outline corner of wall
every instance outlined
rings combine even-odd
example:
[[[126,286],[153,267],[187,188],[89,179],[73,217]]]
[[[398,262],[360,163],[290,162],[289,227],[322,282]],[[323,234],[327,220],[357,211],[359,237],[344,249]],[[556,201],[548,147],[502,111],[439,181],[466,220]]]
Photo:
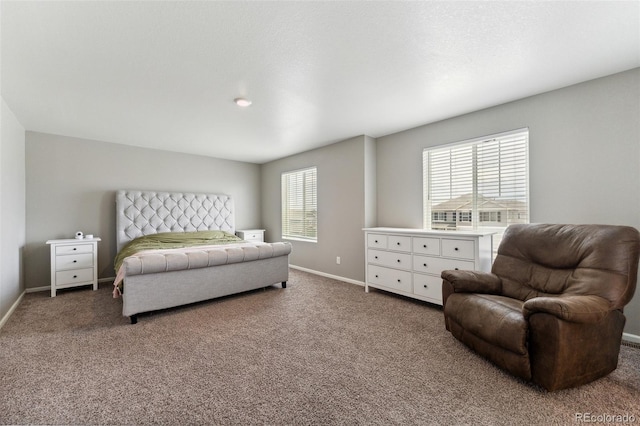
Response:
[[[365,200],[364,223],[364,227],[373,227],[377,225],[377,143],[376,139],[365,135],[364,140],[364,188]]]
[[[26,236],[26,188],[25,143],[25,129],[2,97],[1,101],[0,132],[0,299],[0,318],[5,321],[19,302],[24,292],[23,255]]]

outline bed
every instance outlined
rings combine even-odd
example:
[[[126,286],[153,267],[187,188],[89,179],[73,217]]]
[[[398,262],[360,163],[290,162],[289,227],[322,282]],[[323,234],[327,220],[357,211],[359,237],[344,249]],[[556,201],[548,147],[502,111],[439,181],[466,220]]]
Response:
[[[292,246],[285,242],[269,243],[244,241],[235,237],[234,202],[228,195],[121,190],[116,192],[116,238],[118,255],[115,262],[117,276],[114,282],[114,297],[123,297],[123,315],[129,317],[133,325],[138,321],[138,314],[202,301],[270,286],[280,282],[285,289],[289,271],[288,257]],[[122,253],[143,240],[142,251]],[[192,236],[196,239],[183,246],[177,241]],[[158,245],[160,240],[172,242],[167,248]]]

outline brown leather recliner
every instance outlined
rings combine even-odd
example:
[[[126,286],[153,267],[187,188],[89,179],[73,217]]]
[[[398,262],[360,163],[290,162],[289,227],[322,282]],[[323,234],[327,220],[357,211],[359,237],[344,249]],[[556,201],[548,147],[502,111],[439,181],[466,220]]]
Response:
[[[635,228],[609,225],[577,225],[532,224],[509,226],[504,235],[490,273],[452,270],[442,271],[445,327],[459,340],[503,369],[525,380],[534,382],[550,391],[582,385],[604,376],[616,369],[625,319],[622,308],[632,299],[635,290],[640,252],[640,235]]]

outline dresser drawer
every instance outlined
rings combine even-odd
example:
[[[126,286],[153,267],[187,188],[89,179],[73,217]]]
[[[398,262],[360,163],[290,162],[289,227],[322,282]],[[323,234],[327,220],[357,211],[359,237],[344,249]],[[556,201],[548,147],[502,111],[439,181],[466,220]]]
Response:
[[[404,271],[372,265],[368,265],[368,282],[373,285],[378,285],[401,291],[410,293],[412,290],[412,275],[409,271]]]
[[[474,262],[462,260],[414,255],[413,258],[413,270],[417,272],[428,273],[436,275],[439,277],[443,270],[474,270]]]
[[[429,275],[413,274],[413,293],[425,297],[432,299],[442,305],[442,280],[440,277]]]
[[[411,269],[411,255],[407,253],[401,253],[378,250],[373,250],[371,249],[367,251],[368,262],[380,265],[403,269]]]
[[[55,247],[55,255],[62,255],[80,253],[93,253],[93,244],[77,244],[75,245],[63,245]]]
[[[86,253],[84,254],[78,254],[64,255],[56,256],[56,270],[63,270],[89,268],[93,266],[93,253]]]
[[[413,251],[414,253],[430,255],[439,256],[440,254],[440,238],[418,237],[413,237]]]
[[[85,282],[89,282],[93,281],[94,275],[94,268],[85,268],[85,269],[62,271],[56,272],[56,286],[64,285],[68,284]]]
[[[373,248],[377,248],[386,249],[387,247],[387,235],[375,234],[369,234],[368,237],[367,243],[368,247]]]
[[[388,235],[387,248],[390,250],[394,250],[407,252],[411,252],[411,236],[406,236]]]
[[[475,246],[473,240],[444,239],[443,238],[441,242],[442,246],[442,256],[447,257],[452,257],[464,259],[469,259],[474,260]]]

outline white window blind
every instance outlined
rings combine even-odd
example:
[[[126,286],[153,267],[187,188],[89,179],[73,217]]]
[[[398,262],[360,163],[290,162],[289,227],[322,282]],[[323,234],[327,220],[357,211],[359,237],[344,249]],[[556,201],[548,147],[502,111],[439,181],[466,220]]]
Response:
[[[424,195],[424,227],[428,229],[450,230],[471,229],[488,229],[500,233],[511,223],[529,223],[528,158],[528,128],[472,140],[423,150]]]
[[[312,167],[306,169],[283,173],[282,176],[282,237],[312,241],[317,241],[317,172],[316,167]]]

